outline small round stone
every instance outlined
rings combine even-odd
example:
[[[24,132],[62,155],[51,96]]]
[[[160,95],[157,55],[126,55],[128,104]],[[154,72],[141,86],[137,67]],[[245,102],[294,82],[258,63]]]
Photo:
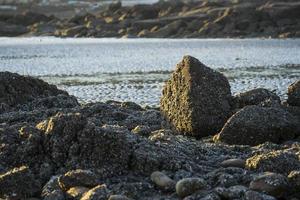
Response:
[[[192,194],[199,190],[203,189],[206,187],[206,183],[203,179],[199,178],[185,178],[177,182],[176,187],[176,192],[178,195],[178,196],[182,197],[182,198]]]
[[[151,174],[151,180],[160,188],[164,190],[170,190],[174,191],[175,187],[175,183],[176,184],[174,180],[173,180],[169,177],[163,173],[158,171],[156,171]]]
[[[245,160],[239,159],[230,159],[223,161],[220,165],[225,168],[230,167],[245,168]]]

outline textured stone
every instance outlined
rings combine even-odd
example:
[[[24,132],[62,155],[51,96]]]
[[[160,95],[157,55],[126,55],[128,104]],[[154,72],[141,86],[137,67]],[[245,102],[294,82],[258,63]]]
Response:
[[[180,198],[181,196],[182,198],[192,194],[199,190],[203,189],[206,187],[206,183],[203,179],[199,178],[185,178],[177,182],[176,187],[176,192]]]
[[[242,108],[248,105],[258,105],[265,101],[271,101],[280,104],[280,97],[278,96],[274,93],[266,89],[262,88],[258,88],[256,89],[255,89],[234,95],[233,101],[235,105],[236,108]]]
[[[106,186],[107,185],[99,185],[95,187],[90,190],[84,194],[84,196],[80,199],[83,200],[106,200],[108,199],[110,195],[109,196],[109,191]]]
[[[0,72],[0,103],[4,103],[10,106],[15,106],[21,104],[27,103],[37,98],[43,98],[51,96],[56,96],[60,94],[64,95],[68,95],[66,91],[58,90],[56,86],[49,84],[41,80],[35,78],[22,76],[14,73],[6,72]]]
[[[66,191],[70,189],[72,187],[80,186],[89,187],[93,187],[97,185],[98,185],[98,180],[96,175],[92,172],[88,170],[72,170],[59,177],[58,181],[61,188]]]
[[[245,166],[245,160],[239,159],[229,159],[224,161],[220,164],[221,166],[226,168],[227,167],[231,167],[244,168]]]
[[[279,173],[283,174],[288,175],[290,171],[300,169],[300,160],[299,162],[298,157],[295,153],[278,150],[279,151],[273,151],[266,153],[259,154],[249,158],[246,161],[246,168],[257,171],[262,172],[268,171],[271,172]]]
[[[279,107],[269,107],[251,106],[247,106],[242,109],[233,115],[227,122],[219,134],[215,136],[214,140],[224,142],[229,144],[250,145],[257,145],[268,141],[276,143],[280,143],[284,141],[296,138],[300,132],[300,124],[297,117],[296,117],[289,112]]]
[[[230,86],[225,76],[207,67],[195,58],[189,56],[185,56],[182,61],[178,64],[176,69],[171,78],[165,85],[163,91],[163,95],[160,102],[161,112],[174,128],[183,134],[201,137],[216,133],[221,129],[228,117],[231,107],[230,108],[231,95]]]
[[[288,186],[288,182],[286,177],[280,174],[272,173],[266,173],[264,174],[259,176],[254,179],[250,184],[249,189],[257,191],[262,192],[275,197],[278,198],[282,197],[287,192]]]
[[[288,99],[287,101],[289,105],[294,106],[300,106],[300,80],[299,80],[295,82],[288,87]]]
[[[173,180],[163,173],[158,171],[151,173],[151,180],[160,188],[164,190],[169,190],[174,191],[175,189],[175,184],[177,184]]]
[[[35,178],[31,172],[28,167],[24,166],[17,168],[15,168],[3,174],[0,174],[0,198],[9,199],[23,199],[27,197],[32,197],[38,193],[41,187],[39,182],[35,180]]]

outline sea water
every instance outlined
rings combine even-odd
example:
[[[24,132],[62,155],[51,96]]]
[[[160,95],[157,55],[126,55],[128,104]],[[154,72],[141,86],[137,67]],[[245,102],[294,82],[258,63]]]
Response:
[[[23,75],[31,75],[42,79],[63,89],[76,96],[82,102],[90,102],[111,100],[124,101],[132,101],[143,105],[158,106],[163,85],[184,55],[190,55],[197,58],[206,65],[225,74],[229,80],[233,94],[255,88],[262,87],[275,91],[282,99],[286,98],[287,86],[300,78],[300,39],[184,39],[109,39],[79,38],[65,39],[49,37],[37,37],[33,38],[0,38],[0,71],[7,71],[16,72]]]

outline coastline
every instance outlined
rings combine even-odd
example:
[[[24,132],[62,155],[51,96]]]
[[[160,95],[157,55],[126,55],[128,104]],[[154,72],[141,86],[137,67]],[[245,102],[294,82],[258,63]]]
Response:
[[[279,97],[271,91],[259,88],[232,96],[227,78],[220,73],[207,67],[194,58],[186,55],[177,66],[172,76],[165,85],[161,99],[160,109],[142,107],[136,103],[111,101],[83,104],[79,104],[76,98],[48,83],[31,77],[25,77],[8,72],[0,72],[1,92],[0,121],[0,198],[19,199],[31,197],[37,199],[79,199],[83,200],[102,199],[169,199],[173,200],[182,199],[194,200],[203,198],[217,200],[224,199],[267,199],[274,200],[280,198],[299,198],[300,156],[299,136],[300,124],[300,81],[294,83],[287,89],[288,97],[287,102],[281,102]],[[199,114],[189,116],[190,109]],[[191,85],[189,93],[178,91],[188,91]]]
[[[297,10],[299,7],[299,2],[295,1],[286,2],[276,1],[271,3],[267,1],[237,2],[224,1],[216,2],[202,1],[190,2],[180,1],[172,2],[168,1],[164,2],[162,1],[151,5],[142,5],[124,6],[119,2],[108,5],[93,13],[82,13],[68,18],[62,19],[53,15],[49,16],[45,13],[35,13],[30,10],[22,14],[6,14],[0,15],[1,28],[0,35],[5,36],[45,36],[68,37],[92,37],[101,38],[105,37],[148,38],[241,38],[251,38],[261,37],[270,38],[300,38],[299,25],[299,17]]]

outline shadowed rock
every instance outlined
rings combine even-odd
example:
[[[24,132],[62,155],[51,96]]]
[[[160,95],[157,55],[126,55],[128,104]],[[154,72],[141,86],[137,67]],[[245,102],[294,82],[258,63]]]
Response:
[[[185,56],[182,61],[178,64],[176,69],[171,78],[164,87],[163,91],[163,95],[160,102],[161,110],[162,113],[165,117],[175,129],[185,135],[189,135],[201,137],[213,134],[217,132],[221,129],[228,117],[231,108],[230,105],[231,97],[230,86],[227,79],[222,74],[207,67],[195,58],[189,56]]]
[[[300,80],[298,81],[297,81],[292,84],[288,87],[288,104],[292,106],[299,106],[300,108]]]
[[[40,188],[40,183],[35,180],[35,178],[31,172],[28,167],[22,166],[23,167],[15,168],[5,173],[0,175],[0,198],[9,199],[23,199],[29,196],[32,196],[38,193]]]
[[[233,115],[226,123],[220,133],[214,137],[214,140],[224,142],[229,144],[252,145],[257,145],[268,141],[276,143],[280,143],[287,140],[293,139],[300,134],[300,127],[299,123],[298,118],[293,115],[289,112],[279,107],[269,107],[251,106],[247,106]]]
[[[300,169],[300,163],[297,155],[291,152],[287,152],[278,150],[279,151],[273,151],[252,156],[246,160],[246,168],[250,169],[251,170],[255,170],[261,172],[269,171],[270,172],[279,173],[287,175],[292,171],[295,170]]]
[[[35,104],[37,104],[38,98],[44,98],[52,96],[56,96],[61,95],[68,96],[67,92],[57,89],[57,87],[53,85],[50,85],[42,80],[31,77],[27,77],[19,75],[14,73],[8,72],[0,72],[0,104],[6,104],[11,107],[15,106],[19,104],[23,104],[31,102],[34,100],[36,101]],[[78,105],[77,100],[73,98],[72,102],[73,106],[76,104]],[[48,99],[48,102],[53,104],[53,99]],[[47,100],[44,100],[41,104],[45,104]]]
[[[245,92],[236,94],[233,99],[233,101],[235,105],[236,108],[242,108],[248,105],[258,105],[267,100],[280,104],[280,97],[278,96],[274,93],[266,89],[262,88],[258,88]]]

